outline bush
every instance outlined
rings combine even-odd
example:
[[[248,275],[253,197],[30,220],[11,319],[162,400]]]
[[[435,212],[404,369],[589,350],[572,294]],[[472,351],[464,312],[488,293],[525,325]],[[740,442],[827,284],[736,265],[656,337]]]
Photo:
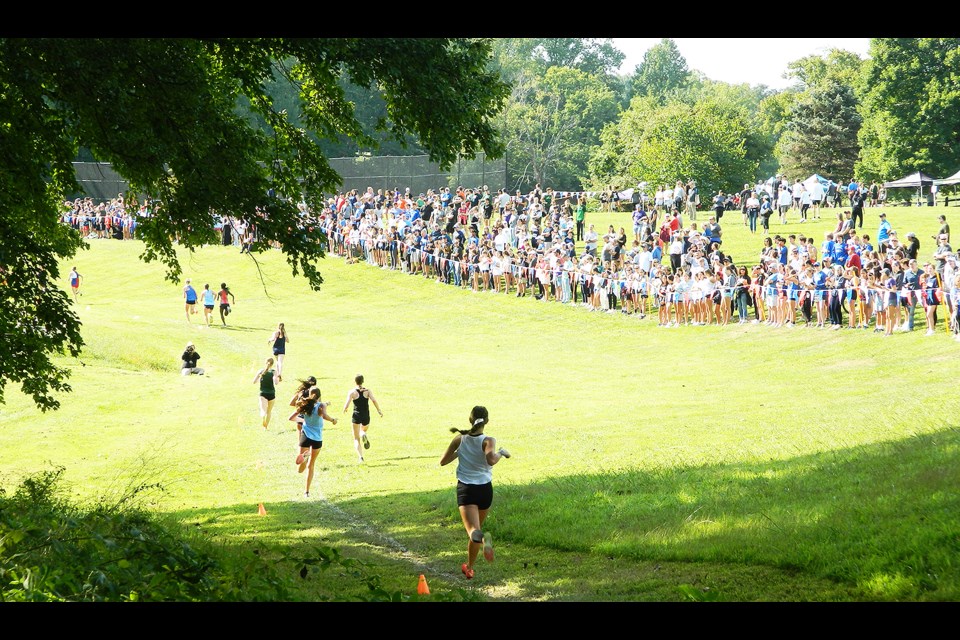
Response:
[[[177,526],[165,526],[158,517],[132,506],[131,496],[126,496],[115,505],[99,504],[85,512],[59,497],[58,486],[63,467],[26,478],[10,498],[0,489],[0,601],[207,601],[284,600],[289,593],[286,581],[278,579],[273,566],[255,556],[247,564],[232,558],[226,562],[188,542]]]

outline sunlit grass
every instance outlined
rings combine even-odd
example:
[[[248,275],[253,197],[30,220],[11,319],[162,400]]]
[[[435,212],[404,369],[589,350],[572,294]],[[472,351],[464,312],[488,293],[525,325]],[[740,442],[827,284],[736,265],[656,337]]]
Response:
[[[59,412],[41,415],[13,388],[0,411],[0,471],[4,485],[54,462],[66,466],[65,480],[80,499],[103,495],[143,477],[164,487],[150,497],[152,508],[201,527],[226,544],[308,545],[318,539],[380,564],[388,585],[413,587],[425,561],[434,591],[457,586],[466,541],[455,506],[453,468],[436,464],[455,427],[462,427],[473,404],[485,404],[492,414],[488,431],[514,454],[495,468],[496,499],[488,525],[499,547],[496,564],[480,566],[474,587],[492,598],[539,600],[683,600],[680,585],[708,586],[732,600],[955,600],[958,596],[957,407],[958,345],[943,334],[928,338],[917,332],[882,341],[868,332],[787,331],[760,326],[658,329],[654,322],[490,293],[475,293],[330,257],[320,265],[327,280],[319,294],[292,278],[278,253],[261,256],[259,268],[232,248],[210,247],[184,259],[185,275],[196,283],[228,281],[238,300],[227,326],[199,327],[200,314],[186,324],[179,286],[164,281],[159,266],[139,263],[137,242],[97,241],[74,261],[86,279],[78,307],[87,343]],[[341,424],[327,425],[313,492],[328,499],[302,499],[304,477],[293,467],[296,439],[287,404],[297,378],[313,374]],[[281,320],[291,332],[286,367],[269,431],[260,428],[253,374],[270,353],[267,338]],[[364,374],[386,414],[373,417],[366,463],[358,465],[342,408],[356,372]],[[887,209],[895,227],[928,237],[935,229],[937,208]],[[182,378],[176,368],[186,341],[194,341],[209,375]],[[734,226],[726,237],[735,257],[753,255],[756,242]],[[387,537],[413,556],[391,555]],[[801,228],[823,232],[824,221]],[[262,501],[269,516],[256,515]]]

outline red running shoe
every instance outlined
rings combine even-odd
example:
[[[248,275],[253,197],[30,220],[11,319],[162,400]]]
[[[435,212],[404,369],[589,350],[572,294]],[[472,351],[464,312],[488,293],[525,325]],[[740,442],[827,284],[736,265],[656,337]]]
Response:
[[[469,568],[465,562],[461,567],[462,572],[467,579],[473,579],[474,575],[474,570]]]

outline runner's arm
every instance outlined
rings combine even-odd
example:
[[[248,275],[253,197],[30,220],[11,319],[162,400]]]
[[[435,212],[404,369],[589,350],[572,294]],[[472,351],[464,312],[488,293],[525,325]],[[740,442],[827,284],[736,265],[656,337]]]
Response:
[[[383,415],[382,411],[379,406],[378,402],[375,397],[372,391],[368,390],[368,396],[371,401],[372,401],[380,416],[382,417]]]
[[[456,459],[462,436],[457,434],[453,439],[440,460],[440,466],[444,466]]]

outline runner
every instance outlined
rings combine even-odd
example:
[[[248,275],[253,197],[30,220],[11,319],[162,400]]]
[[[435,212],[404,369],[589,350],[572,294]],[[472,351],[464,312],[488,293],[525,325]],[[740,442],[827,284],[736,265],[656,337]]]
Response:
[[[260,369],[251,381],[255,384],[259,383],[260,390],[259,395],[260,414],[262,419],[262,428],[267,429],[271,416],[276,394],[276,389],[275,385],[280,381],[277,373],[274,369],[274,359],[271,357],[267,357],[264,367]]]
[[[306,396],[297,403],[298,414],[302,422],[302,428],[299,435],[299,452],[295,460],[300,474],[309,466],[304,496],[309,498],[315,463],[322,445],[322,433],[325,419],[337,425],[337,419],[328,415],[326,411],[326,405],[320,402],[320,389],[314,386],[309,389]]]
[[[284,324],[282,321],[267,342],[272,345],[273,353],[277,361],[277,370],[278,380],[282,382],[282,368],[285,351],[285,345],[290,341],[285,331]]]
[[[212,319],[212,310],[214,309],[215,301],[215,295],[210,288],[209,284],[205,284],[203,292],[201,294],[204,307],[204,315],[207,326],[211,325]]]
[[[290,406],[295,408],[293,412],[288,419],[295,422],[298,432],[302,429],[302,418],[300,418],[297,406],[300,401],[307,398],[309,390],[317,384],[315,376],[310,376],[300,382],[297,389],[290,402]]]
[[[231,303],[235,303],[235,298],[234,296],[225,283],[221,283],[221,288],[218,295],[219,299],[219,310],[221,319],[223,326],[226,326],[225,318],[231,311]]]
[[[345,414],[352,400],[354,406],[352,421],[354,446],[359,458],[359,462],[365,462],[361,448],[370,449],[370,442],[367,435],[367,431],[370,421],[369,402],[372,401],[380,416],[384,416],[372,391],[363,387],[364,377],[358,374],[355,378],[356,388],[349,392],[343,410]]]
[[[502,458],[510,458],[509,452],[502,448],[497,451],[495,437],[484,435],[484,426],[489,421],[487,408],[476,405],[471,411],[468,419],[471,426],[469,430],[449,429],[456,434],[439,461],[442,467],[457,459],[457,502],[462,521],[468,535],[467,562],[461,565],[461,571],[468,580],[474,577],[474,563],[482,546],[485,559],[489,562],[495,560],[491,534],[482,530],[493,500],[492,467]]]
[[[190,279],[186,279],[183,291],[183,295],[185,302],[185,313],[187,321],[190,322],[190,315],[197,313],[196,307],[197,299],[197,291],[192,287]]]
[[[82,295],[79,290],[83,276],[77,272],[77,268],[74,266],[71,270],[69,275],[70,285],[71,286],[75,301],[76,302],[79,295]]]

